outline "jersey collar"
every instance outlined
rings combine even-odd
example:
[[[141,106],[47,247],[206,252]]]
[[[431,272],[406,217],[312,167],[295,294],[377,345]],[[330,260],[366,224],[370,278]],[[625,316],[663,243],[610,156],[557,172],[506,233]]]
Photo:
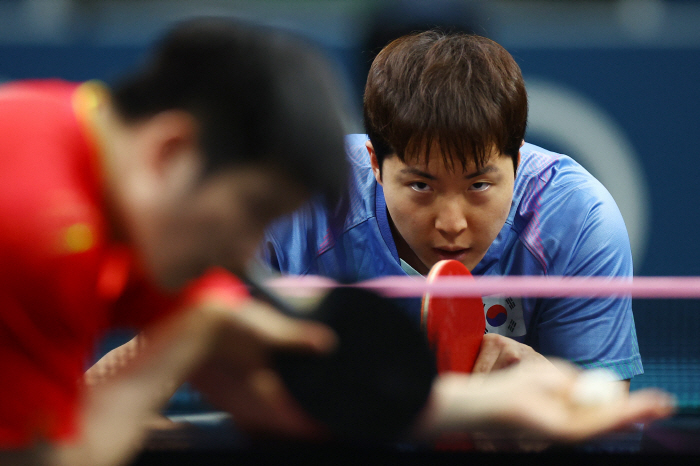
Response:
[[[400,263],[398,252],[391,232],[385,200],[382,186],[378,183],[376,183],[375,198],[375,217],[377,220],[380,232],[384,241],[392,256],[397,263]]]

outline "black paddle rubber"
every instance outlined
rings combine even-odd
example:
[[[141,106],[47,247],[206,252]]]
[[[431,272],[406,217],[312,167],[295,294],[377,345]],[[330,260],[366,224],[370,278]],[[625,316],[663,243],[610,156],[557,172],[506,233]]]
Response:
[[[277,355],[276,365],[289,390],[308,413],[326,425],[337,439],[348,440],[385,441],[399,438],[410,426],[426,403],[436,371],[434,358],[421,331],[396,304],[369,291],[358,288],[343,287],[333,289],[308,318],[327,324],[336,332],[340,344],[332,354],[321,357],[314,355],[286,353]]]

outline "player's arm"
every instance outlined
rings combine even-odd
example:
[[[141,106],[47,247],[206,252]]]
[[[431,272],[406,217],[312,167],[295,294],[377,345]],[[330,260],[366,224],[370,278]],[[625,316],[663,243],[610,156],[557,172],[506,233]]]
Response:
[[[596,298],[554,298],[538,300],[537,341],[533,344],[541,353],[567,359],[584,368],[605,367],[616,373],[622,386],[629,388],[629,379],[642,372],[641,362],[635,331],[631,298],[627,296],[619,297],[611,296]],[[565,267],[549,271],[553,274],[576,277],[632,277],[632,262],[630,246],[623,220],[612,198],[605,192],[599,192],[599,201],[581,214],[581,226],[577,229],[576,239],[568,254]],[[567,204],[575,206],[577,201],[573,200]]]
[[[87,387],[93,387],[99,385],[108,381],[131,363],[138,355],[144,346],[146,338],[144,334],[140,334],[123,344],[111,350],[105,354],[85,372],[84,382]]]
[[[107,383],[119,375],[122,370],[126,369],[144,348],[147,338],[144,331],[127,342],[113,349],[105,354],[85,372],[83,382],[88,389],[95,389],[100,385]],[[151,419],[145,422],[150,429],[174,429],[180,427],[180,424],[172,421],[161,413],[154,412]],[[169,399],[174,395],[178,387],[166,387],[166,393],[163,394]]]
[[[534,364],[554,367],[552,363],[545,357],[537,352],[529,346],[518,342],[514,340],[498,334],[485,334],[472,372],[485,374],[494,371],[501,370],[520,363]],[[620,385],[625,392],[629,394],[630,384],[630,379],[612,382]]]
[[[150,418],[164,406],[172,392],[195,372],[194,381],[235,416],[240,412],[240,420],[274,431],[290,431],[305,435],[317,434],[317,426],[295,406],[270,367],[269,358],[274,350],[322,351],[332,346],[334,337],[327,328],[315,324],[294,321],[263,305],[252,301],[236,312],[212,302],[191,312],[183,312],[171,317],[149,331],[147,340],[134,359],[108,380],[89,389],[81,410],[82,437],[70,447],[54,448],[46,465],[121,465],[137,452],[146,435]],[[217,378],[225,372],[226,379]]]

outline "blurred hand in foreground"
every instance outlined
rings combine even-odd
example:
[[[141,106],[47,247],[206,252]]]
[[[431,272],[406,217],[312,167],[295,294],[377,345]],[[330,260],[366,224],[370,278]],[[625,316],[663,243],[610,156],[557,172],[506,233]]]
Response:
[[[430,441],[446,435],[462,432],[491,432],[537,441],[576,442],[585,440],[613,431],[629,427],[636,423],[645,423],[671,416],[675,409],[675,399],[662,391],[651,389],[636,391],[629,395],[594,403],[581,404],[575,397],[581,372],[571,364],[557,360],[550,364],[529,360],[502,370],[486,374],[467,374],[449,373],[436,378],[429,403],[415,426],[413,433],[416,439]]]
[[[231,413],[242,428],[281,435],[311,438],[323,435],[324,429],[304,414],[286,390],[272,368],[272,357],[276,351],[326,352],[332,349],[336,343],[333,331],[319,324],[293,319],[283,315],[264,304],[251,300],[239,305],[235,312],[227,303],[214,301],[203,303],[195,309],[179,313],[140,335],[86,374],[86,394],[80,415],[82,422],[81,436],[74,444],[52,449],[46,464],[69,465],[124,465],[138,452],[154,419],[175,390],[188,379],[209,396],[213,403]]]

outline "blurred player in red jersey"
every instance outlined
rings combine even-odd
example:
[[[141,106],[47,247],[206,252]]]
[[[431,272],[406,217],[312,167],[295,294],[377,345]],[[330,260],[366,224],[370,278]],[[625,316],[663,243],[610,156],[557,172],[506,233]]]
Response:
[[[0,462],[25,461],[40,464],[112,464],[129,459],[144,436],[144,420],[166,402],[170,387],[178,386],[205,360],[209,364],[196,375],[201,387],[216,396],[217,385],[211,377],[223,368],[237,383],[226,387],[226,394],[248,410],[241,415],[270,429],[312,434],[317,426],[290,403],[265,358],[274,350],[324,351],[333,345],[334,335],[324,326],[295,322],[250,299],[235,278],[222,272],[209,273],[198,283],[190,282],[215,265],[236,273],[242,271],[262,237],[263,229],[272,218],[292,210],[313,193],[332,197],[346,175],[336,84],[325,61],[306,44],[285,34],[215,19],[200,19],[178,25],[164,39],[147,65],[111,90],[96,82],[77,84],[57,80],[12,82],[0,87],[0,365]],[[79,383],[96,339],[108,328],[125,325],[144,330],[145,349],[116,377],[88,392]]]

